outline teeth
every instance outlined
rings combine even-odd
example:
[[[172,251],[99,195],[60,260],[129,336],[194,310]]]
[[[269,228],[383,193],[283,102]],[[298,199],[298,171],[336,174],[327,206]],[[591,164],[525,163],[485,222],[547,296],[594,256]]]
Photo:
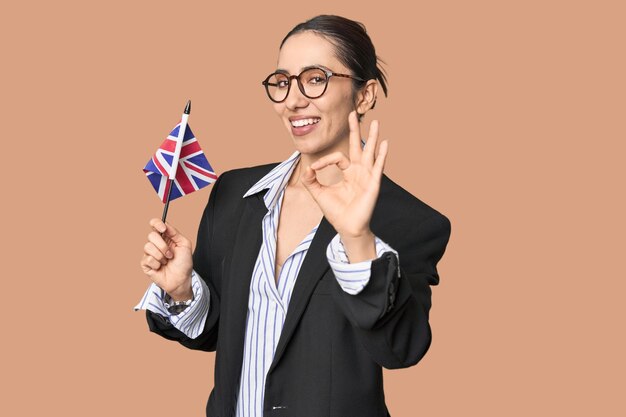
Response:
[[[300,127],[317,123],[321,120],[318,118],[311,118],[309,119],[303,119],[292,121],[291,122],[292,126],[295,127]]]

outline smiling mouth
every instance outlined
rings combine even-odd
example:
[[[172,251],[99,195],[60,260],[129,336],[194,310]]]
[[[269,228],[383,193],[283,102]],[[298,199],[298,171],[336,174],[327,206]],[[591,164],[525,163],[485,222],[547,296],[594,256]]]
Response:
[[[305,119],[295,120],[290,122],[293,128],[294,127],[301,127],[318,123],[321,119],[319,118],[308,118],[310,119]]]

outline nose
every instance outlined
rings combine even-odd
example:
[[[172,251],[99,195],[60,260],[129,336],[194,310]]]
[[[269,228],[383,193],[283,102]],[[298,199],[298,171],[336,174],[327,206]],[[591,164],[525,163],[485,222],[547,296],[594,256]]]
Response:
[[[309,99],[301,92],[296,80],[293,80],[289,90],[289,92],[284,102],[285,106],[290,110],[295,110],[299,108],[307,107],[309,103]]]

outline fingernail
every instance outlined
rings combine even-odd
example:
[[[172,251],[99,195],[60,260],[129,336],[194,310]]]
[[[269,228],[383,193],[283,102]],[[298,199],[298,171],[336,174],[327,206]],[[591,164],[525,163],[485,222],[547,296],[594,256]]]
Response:
[[[166,254],[166,257],[171,259],[173,256],[172,252],[168,250]]]

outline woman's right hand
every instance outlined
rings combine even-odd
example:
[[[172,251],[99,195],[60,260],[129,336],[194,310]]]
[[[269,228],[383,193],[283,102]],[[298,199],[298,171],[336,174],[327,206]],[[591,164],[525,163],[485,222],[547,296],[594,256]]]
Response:
[[[191,284],[191,276],[193,267],[191,242],[170,225],[163,222],[157,218],[152,218],[149,223],[152,229],[148,237],[148,241],[144,247],[144,255],[141,260],[140,264],[143,271],[153,282],[171,296],[174,301],[190,300],[193,296]]]

